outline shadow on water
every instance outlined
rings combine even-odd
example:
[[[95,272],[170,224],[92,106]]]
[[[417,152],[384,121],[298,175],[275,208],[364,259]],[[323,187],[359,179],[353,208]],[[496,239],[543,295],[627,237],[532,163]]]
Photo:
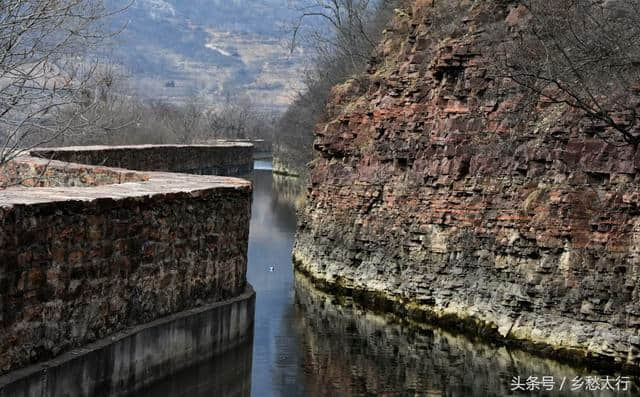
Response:
[[[242,397],[250,395],[251,386],[252,344],[249,340],[248,342],[230,350],[206,362],[181,370],[169,378],[159,382],[140,392],[135,393],[135,397],[202,397],[207,396]]]
[[[248,395],[250,386],[251,396],[403,396],[496,396],[511,395],[512,377],[553,377],[554,391],[528,391],[522,396],[629,396],[637,394],[637,389],[633,392],[570,391],[574,376],[598,375],[523,352],[490,345],[434,328],[412,326],[392,316],[375,314],[362,308],[348,298],[331,296],[316,289],[304,276],[294,273],[291,258],[296,222],[294,206],[301,188],[294,179],[272,175],[268,163],[259,162],[253,174],[254,190],[249,248],[248,280],[256,290],[256,313],[253,345],[244,345],[213,361],[184,371],[154,387],[155,392],[144,396],[223,396]],[[561,380],[565,379],[563,391],[558,390]]]

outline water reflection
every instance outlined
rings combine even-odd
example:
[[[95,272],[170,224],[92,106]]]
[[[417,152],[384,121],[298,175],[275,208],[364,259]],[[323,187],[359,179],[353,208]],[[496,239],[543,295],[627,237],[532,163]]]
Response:
[[[296,206],[300,204],[303,197],[303,187],[300,179],[301,178],[277,174],[273,174],[273,197],[280,205],[288,207],[289,210],[294,211]]]
[[[549,396],[604,396],[637,395],[638,389],[625,393],[597,391],[570,391],[574,376],[597,376],[592,372],[573,368],[555,361],[543,359],[521,351],[492,346],[434,328],[418,328],[401,324],[391,316],[378,315],[364,310],[348,298],[336,298],[318,291],[304,276],[295,273],[295,313],[292,328],[298,330],[304,353],[302,361],[309,394],[316,396],[418,395],[435,396],[511,396],[512,378],[519,375],[523,380],[529,376],[553,376],[555,391],[528,391],[522,395]],[[561,380],[565,379],[564,391],[559,391]]]
[[[301,354],[299,350],[298,335],[290,326],[293,319],[294,296],[293,291],[293,273],[291,261],[291,254],[296,224],[295,214],[292,203],[277,199],[271,171],[256,170],[253,175],[254,189],[251,226],[250,232],[248,278],[256,291],[256,310],[252,389],[252,396],[297,396],[307,394],[303,383],[299,377],[300,360]],[[274,266],[274,272],[269,271],[270,266]]]
[[[145,389],[134,394],[138,397],[195,397],[216,396],[245,397],[250,395],[251,385],[252,351],[252,341],[247,342],[225,353],[203,363],[187,368],[176,373],[172,376]]]
[[[262,159],[260,160],[255,160],[254,163],[254,170],[267,170],[271,171],[272,169],[272,161],[267,159]]]
[[[497,396],[510,395],[512,376],[552,376],[559,382],[563,377],[569,382],[574,376],[595,374],[521,352],[488,345],[433,328],[418,329],[401,323],[391,316],[376,315],[361,308],[348,299],[332,297],[315,289],[306,278],[293,272],[291,254],[296,224],[294,206],[302,188],[295,178],[273,175],[265,162],[253,174],[254,192],[249,247],[248,278],[257,292],[254,345],[247,344],[210,363],[184,371],[154,388],[154,392],[144,396],[187,396],[191,397],[241,395],[264,396]],[[528,396],[628,396],[638,394],[637,387],[633,393],[571,392],[567,383],[563,391],[540,391],[521,394]]]

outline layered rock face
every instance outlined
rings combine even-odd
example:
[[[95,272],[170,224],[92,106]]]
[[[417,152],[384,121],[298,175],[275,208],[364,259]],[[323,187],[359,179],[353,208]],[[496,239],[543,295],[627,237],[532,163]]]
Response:
[[[298,267],[320,281],[348,289],[366,291],[397,303],[399,307],[434,320],[454,319],[501,338],[538,343],[584,356],[601,358],[636,367],[640,364],[640,306],[638,282],[640,267],[640,172],[640,154],[632,146],[608,144],[579,128],[573,110],[537,100],[528,108],[531,99],[515,88],[507,89],[489,75],[488,62],[496,48],[490,32],[497,24],[512,31],[521,20],[521,8],[497,1],[476,3],[462,18],[454,38],[436,34],[431,0],[414,0],[397,15],[365,78],[335,87],[329,107],[331,121],[317,128],[316,152],[306,206],[301,212],[294,254]]]

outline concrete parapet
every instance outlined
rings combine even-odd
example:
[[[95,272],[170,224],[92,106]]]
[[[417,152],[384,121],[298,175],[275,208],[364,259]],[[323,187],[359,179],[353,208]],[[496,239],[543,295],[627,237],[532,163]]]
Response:
[[[241,344],[252,340],[255,303],[255,294],[250,285],[243,293],[236,297],[179,313],[136,327],[128,329],[79,349],[71,351],[47,362],[28,367],[0,377],[0,396],[25,397],[58,396],[123,396],[128,395],[164,377],[196,363],[201,362]]]

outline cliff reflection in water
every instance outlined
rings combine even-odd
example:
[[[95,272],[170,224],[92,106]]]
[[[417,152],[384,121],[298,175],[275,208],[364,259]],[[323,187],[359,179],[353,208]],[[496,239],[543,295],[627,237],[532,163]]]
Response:
[[[364,310],[348,298],[336,298],[317,290],[306,277],[296,272],[294,276],[296,314],[294,328],[299,332],[304,354],[302,362],[310,395],[321,396],[406,395],[461,396],[499,396],[512,395],[512,377],[519,376],[524,380],[529,376],[554,376],[556,391],[527,391],[524,396],[609,396],[637,395],[637,387],[628,392],[571,391],[571,380],[576,376],[598,376],[592,372],[575,369],[552,360],[543,359],[521,351],[508,350],[504,347],[495,347],[436,329],[422,329],[398,323],[390,316],[377,315]],[[563,392],[558,390],[562,377],[567,377]]]
[[[297,205],[300,204],[304,196],[304,186],[301,178],[288,176],[277,174],[272,174],[273,192],[273,199],[280,205],[285,206],[294,211]]]

